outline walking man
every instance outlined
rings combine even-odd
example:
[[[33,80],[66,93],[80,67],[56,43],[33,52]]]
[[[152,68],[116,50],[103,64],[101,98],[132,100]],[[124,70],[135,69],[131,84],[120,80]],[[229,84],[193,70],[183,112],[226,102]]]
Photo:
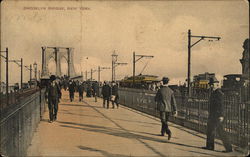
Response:
[[[118,103],[119,99],[118,90],[118,85],[114,82],[112,82],[112,94],[111,99],[113,107],[114,109],[115,107],[115,103],[118,109],[119,106],[119,101]]]
[[[50,77],[50,81],[46,90],[46,92],[48,95],[48,100],[49,116],[49,122],[51,123],[57,119],[58,106],[59,98],[61,94],[60,88],[57,82],[56,83],[56,79],[55,75],[51,75]]]
[[[211,78],[209,83],[211,87],[212,91],[209,101],[210,105],[209,108],[209,112],[207,126],[207,134],[206,147],[202,147],[203,149],[214,150],[214,144],[215,132],[216,130],[218,134],[223,143],[224,146],[226,150],[223,152],[232,152],[232,146],[223,128],[224,114],[223,116],[224,110],[223,104],[224,100],[224,93],[218,87],[214,85],[214,79]]]
[[[70,99],[71,103],[74,99],[75,86],[73,82],[72,81],[71,79],[69,82],[69,88],[68,86],[69,90]]]
[[[82,81],[81,83],[80,81],[78,87],[79,97],[79,101],[80,103],[83,99],[83,93],[84,89]]]
[[[93,96],[95,98],[95,102],[97,102],[97,95],[99,88],[98,82],[93,82],[92,86]]]
[[[169,79],[167,77],[163,77],[162,81],[163,83],[163,84],[159,90],[158,90],[156,95],[155,100],[157,104],[157,109],[160,113],[160,117],[162,125],[161,130],[161,136],[164,136],[165,133],[168,134],[168,140],[170,140],[172,135],[168,125],[169,116],[173,114],[174,116],[177,112],[176,102],[175,100],[174,93],[168,86]]]
[[[104,84],[102,88],[103,102],[103,106],[105,109],[105,103],[107,100],[107,109],[109,109],[109,102],[111,94],[111,87],[106,83],[108,82],[104,81]]]

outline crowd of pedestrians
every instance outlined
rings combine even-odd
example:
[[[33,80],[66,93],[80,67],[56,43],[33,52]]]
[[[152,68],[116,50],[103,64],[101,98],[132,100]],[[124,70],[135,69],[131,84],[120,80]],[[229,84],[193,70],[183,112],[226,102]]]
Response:
[[[61,90],[63,87],[65,91],[68,90],[69,92],[69,98],[71,102],[74,101],[74,96],[75,92],[79,92],[79,102],[83,101],[83,95],[85,91],[87,97],[94,97],[95,102],[97,102],[97,98],[98,96],[103,98],[103,107],[109,109],[110,100],[112,104],[112,108],[119,107],[119,96],[118,87],[119,85],[115,82],[110,83],[106,81],[104,81],[103,85],[95,81],[87,81],[83,82],[70,80],[61,79],[57,79],[54,75],[52,75],[48,84],[47,85],[46,90],[48,102],[49,114],[49,122],[51,123],[57,119],[58,106],[61,96]],[[215,132],[217,131],[219,136],[223,143],[225,148],[225,152],[232,152],[232,146],[228,139],[223,127],[224,116],[223,99],[223,92],[215,87],[213,81],[210,81],[210,85],[213,92],[212,92],[209,100],[210,104],[208,120],[207,125],[207,135],[206,146],[202,149],[214,150],[214,144]],[[170,140],[172,136],[172,133],[168,125],[169,117],[177,115],[177,107],[173,90],[168,86],[169,78],[163,77],[162,81],[157,91],[155,98],[156,106],[156,110],[158,110],[160,115],[161,125],[161,136],[168,135],[168,140]],[[101,93],[99,92],[101,89]]]

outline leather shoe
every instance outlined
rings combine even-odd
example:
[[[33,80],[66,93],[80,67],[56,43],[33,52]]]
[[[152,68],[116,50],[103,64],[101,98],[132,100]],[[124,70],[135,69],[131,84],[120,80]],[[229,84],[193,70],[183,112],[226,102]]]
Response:
[[[170,132],[168,135],[168,140],[170,140],[172,135]]]
[[[213,150],[215,149],[208,147],[202,147],[202,149]]]
[[[225,153],[233,152],[233,149],[228,149],[230,150],[221,151]]]

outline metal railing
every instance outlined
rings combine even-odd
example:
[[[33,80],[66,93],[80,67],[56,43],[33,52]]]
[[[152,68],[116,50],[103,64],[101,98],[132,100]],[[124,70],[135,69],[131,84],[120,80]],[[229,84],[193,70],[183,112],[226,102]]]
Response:
[[[1,108],[1,116],[0,127],[1,133],[0,144],[0,154],[8,156],[25,156],[28,147],[31,142],[32,137],[35,130],[40,120],[41,116],[45,109],[45,89],[40,90],[36,89],[35,91],[30,91],[24,95],[21,94],[16,97],[15,102],[5,108]]]
[[[249,145],[250,129],[250,105],[249,101],[242,101],[241,93],[235,94],[229,93],[225,93],[224,102],[225,114],[225,118],[224,123],[226,132],[230,135],[230,141],[234,144],[241,147],[246,147]],[[186,94],[175,92],[175,96],[177,104],[178,116],[176,117],[171,117],[170,121],[194,130],[198,131],[202,133],[206,133],[206,126],[208,117],[209,99],[209,92],[196,93],[190,98],[187,97]],[[126,88],[119,88],[120,103],[123,105],[157,117],[159,117],[159,113],[156,109],[156,104],[154,99],[156,92],[152,91],[138,89]]]

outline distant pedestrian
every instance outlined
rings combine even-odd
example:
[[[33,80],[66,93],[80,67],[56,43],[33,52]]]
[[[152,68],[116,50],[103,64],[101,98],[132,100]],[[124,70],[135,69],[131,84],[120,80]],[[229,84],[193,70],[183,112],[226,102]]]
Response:
[[[91,97],[92,95],[92,87],[91,82],[87,82],[87,88],[86,95],[87,97]]]
[[[55,80],[56,80],[56,77],[53,75],[51,75],[49,84],[48,85],[46,91],[48,100],[49,116],[49,120],[50,124],[51,122],[56,120],[57,118],[58,106],[59,98],[61,94],[60,88],[58,84]]]
[[[155,100],[157,104],[157,110],[160,111],[160,117],[162,125],[161,130],[161,136],[163,136],[166,134],[164,133],[168,134],[168,140],[170,140],[172,135],[168,125],[169,116],[171,115],[175,115],[177,112],[176,102],[175,100],[174,93],[168,86],[169,79],[167,77],[163,77],[162,81],[163,83],[163,84],[159,90],[158,90],[156,95]]]
[[[82,101],[83,99],[84,86],[82,82],[79,82],[78,87],[79,97],[79,101]]]
[[[112,84],[112,94],[111,99],[113,107],[114,109],[115,107],[115,103],[118,109],[119,107],[119,101],[118,88],[118,84],[114,82]]]
[[[104,84],[102,88],[103,103],[103,107],[105,108],[105,104],[107,101],[107,110],[109,107],[109,103],[111,95],[111,88],[105,80],[104,83]]]
[[[224,105],[223,107],[224,99],[224,93],[218,87],[214,86],[215,81],[213,80],[215,79],[210,79],[209,85],[210,84],[212,91],[212,92],[209,99],[209,112],[207,126],[207,134],[206,147],[202,147],[203,149],[214,150],[214,145],[215,131],[217,131],[220,138],[221,139],[226,150],[223,152],[231,152],[233,151],[232,146],[223,127],[224,115],[223,116],[224,110]]]
[[[74,99],[75,86],[74,81],[73,83],[71,79],[69,82],[69,91],[70,101],[72,102]]]
[[[99,90],[99,86],[98,82],[94,82],[92,85],[92,89],[93,97],[95,98],[95,102],[97,102],[97,95]]]

